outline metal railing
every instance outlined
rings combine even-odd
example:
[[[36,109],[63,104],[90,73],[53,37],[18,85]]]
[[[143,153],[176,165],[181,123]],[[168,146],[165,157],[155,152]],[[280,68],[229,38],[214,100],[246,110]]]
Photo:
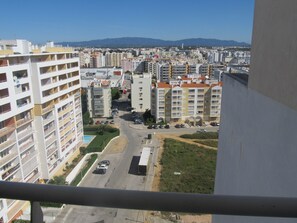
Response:
[[[197,213],[228,215],[251,216],[282,217],[297,218],[297,198],[281,197],[267,197],[245,196],[211,195],[202,194],[163,192],[154,192],[95,188],[66,186],[48,185],[0,181],[0,194],[1,198],[21,200],[27,200],[31,202],[31,223],[38,223],[43,221],[43,214],[38,202],[50,202],[77,205],[115,208],[145,210],[152,210],[176,212]]]

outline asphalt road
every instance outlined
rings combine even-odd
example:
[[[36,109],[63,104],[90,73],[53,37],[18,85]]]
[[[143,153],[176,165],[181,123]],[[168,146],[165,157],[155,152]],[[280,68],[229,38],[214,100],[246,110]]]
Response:
[[[120,100],[116,102],[116,106],[119,107],[120,112],[115,118],[115,123],[120,126],[121,133],[127,137],[128,143],[121,153],[109,153],[107,149],[100,157],[92,169],[86,176],[80,186],[83,187],[108,188],[118,189],[141,190],[150,190],[153,178],[154,164],[157,160],[157,155],[159,146],[159,142],[156,140],[146,140],[148,133],[160,132],[169,133],[191,133],[196,132],[198,128],[187,128],[177,129],[173,127],[169,129],[148,129],[142,125],[134,125],[130,120],[130,114],[124,110],[127,106],[126,99],[123,101]],[[68,223],[110,223],[133,222],[145,222],[145,211],[106,208],[66,205],[57,217],[54,222],[59,223],[63,222]],[[144,145],[152,147],[153,155],[152,155],[150,172],[145,176],[136,175],[135,164],[135,158],[140,155],[141,150]],[[110,160],[110,165],[105,175],[95,174],[94,171],[98,162],[104,159]],[[217,127],[202,127],[208,131],[217,131]]]

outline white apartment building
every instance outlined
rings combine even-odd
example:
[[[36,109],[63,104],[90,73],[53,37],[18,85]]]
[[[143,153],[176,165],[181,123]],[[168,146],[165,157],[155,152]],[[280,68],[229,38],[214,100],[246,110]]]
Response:
[[[87,93],[88,109],[91,118],[98,117],[110,117],[111,115],[111,110],[112,100],[110,82],[106,80],[107,81],[101,80],[97,80],[99,81],[94,81],[90,83],[88,88],[87,89]]]
[[[132,75],[131,90],[131,105],[134,109],[135,111],[140,112],[145,112],[147,108],[148,109],[151,109],[151,74],[145,73],[144,74],[136,75],[137,74]]]
[[[80,94],[80,85],[79,62],[78,58],[73,57],[73,51],[66,48],[45,48],[45,52],[35,49],[31,49],[29,45],[30,54],[12,54],[18,52],[11,49],[0,50],[0,158],[0,180],[35,183],[42,179],[48,179],[52,177],[57,169],[65,162],[71,154],[77,150],[82,142],[83,134]],[[24,205],[24,202],[9,200],[0,200],[0,219],[6,222],[12,219]]]

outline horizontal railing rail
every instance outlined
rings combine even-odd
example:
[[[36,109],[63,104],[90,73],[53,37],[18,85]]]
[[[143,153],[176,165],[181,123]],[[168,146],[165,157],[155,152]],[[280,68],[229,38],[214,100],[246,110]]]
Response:
[[[275,197],[243,196],[213,195],[186,193],[138,191],[101,188],[80,187],[39,184],[21,183],[0,181],[0,197],[8,199],[25,200],[31,201],[33,212],[38,202],[51,202],[76,205],[104,207],[125,209],[148,210],[168,211],[173,212],[202,213],[226,215],[257,216],[297,218],[297,198],[285,197]],[[39,210],[38,204],[36,210]]]

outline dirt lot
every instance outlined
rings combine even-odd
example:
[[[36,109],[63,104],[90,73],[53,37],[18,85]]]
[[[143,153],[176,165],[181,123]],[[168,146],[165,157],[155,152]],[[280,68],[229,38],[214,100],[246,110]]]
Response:
[[[156,136],[160,142],[160,148],[158,156],[158,163],[155,169],[155,173],[152,187],[152,191],[159,191],[159,186],[162,167],[158,164],[161,158],[163,150],[163,145],[165,137],[166,138],[172,138],[181,141],[189,143],[198,145],[206,149],[215,149],[215,148],[199,144],[200,143],[193,142],[193,140],[189,139],[180,138],[179,135],[173,134],[156,134]],[[181,214],[183,215],[178,215],[180,219],[179,222],[186,223],[211,223],[211,215],[185,215]],[[156,216],[156,212],[149,212],[150,216],[148,218],[148,222],[167,222],[163,218],[161,221],[160,216]],[[167,221],[168,222],[173,222],[171,221]]]

